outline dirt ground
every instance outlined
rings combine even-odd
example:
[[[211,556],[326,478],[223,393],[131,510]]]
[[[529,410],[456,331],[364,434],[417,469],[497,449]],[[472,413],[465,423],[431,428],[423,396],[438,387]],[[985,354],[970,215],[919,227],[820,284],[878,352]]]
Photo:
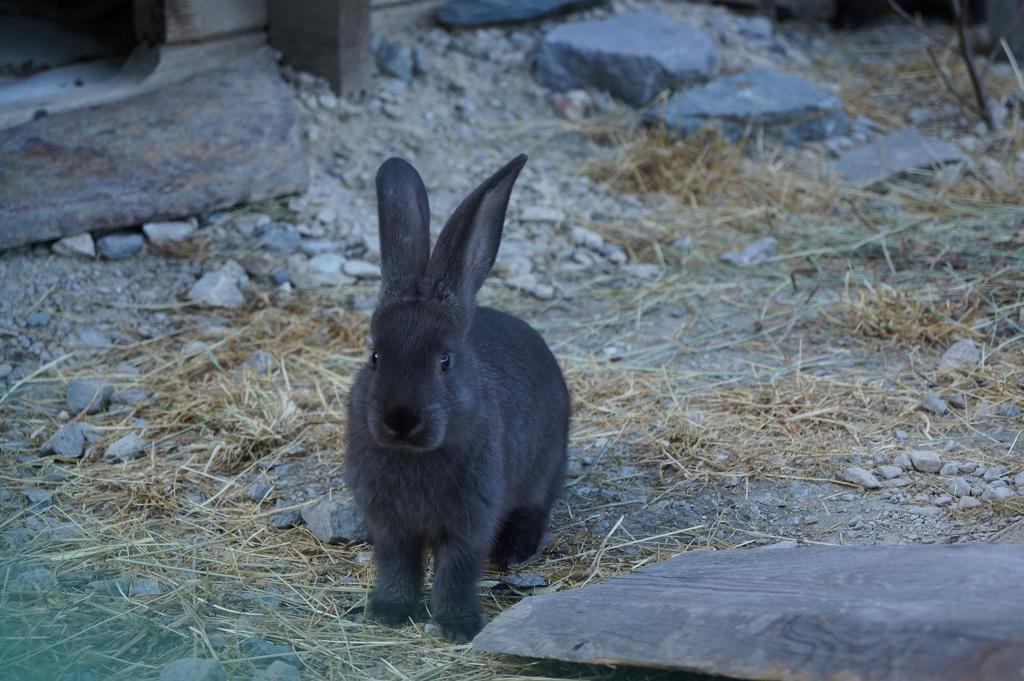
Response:
[[[718,34],[726,70],[769,64],[834,86],[858,132],[842,140],[783,149],[755,140],[738,147],[707,136],[674,142],[637,126],[638,112],[595,94],[585,120],[565,120],[530,76],[529,52],[553,21],[511,29],[412,28],[387,39],[417,50],[423,69],[408,83],[378,73],[366,102],[339,101],[311,76],[287,73],[302,106],[313,181],[308,194],[201,216],[193,239],[117,261],[60,256],[45,244],[0,254],[0,491],[0,654],[2,679],[156,679],[166,662],[190,655],[220,658],[231,678],[250,679],[277,655],[301,668],[302,679],[409,679],[684,678],[666,673],[564,665],[485,655],[443,642],[421,625],[394,630],[363,624],[362,611],[372,578],[369,545],[320,543],[304,524],[274,528],[275,513],[342,492],[344,396],[365,356],[367,322],[376,294],[373,279],[355,278],[305,290],[274,277],[305,262],[297,247],[270,243],[268,224],[287,225],[310,255],[319,249],[374,263],[376,166],[390,154],[410,158],[427,181],[436,226],[475,184],[521,150],[532,156],[513,197],[497,274],[482,291],[482,302],[522,315],[543,333],[565,369],[574,400],[570,474],[543,556],[513,577],[488,569],[480,588],[488,618],[531,594],[592,583],[687,550],[823,544],[1024,542],[1024,184],[1024,125],[1011,101],[1024,95],[1007,66],[994,67],[989,86],[1010,112],[1003,131],[987,132],[944,91],[912,28],[892,22],[853,34],[831,34],[819,27],[784,23],[770,44],[751,47],[723,8],[676,3],[665,9]],[[830,169],[838,151],[910,123],[959,145],[969,159],[960,165],[903,176],[867,191],[841,188]],[[186,299],[198,276],[240,262],[245,304],[237,309],[203,308]],[[96,377],[114,388],[109,408],[80,418],[65,405],[69,380]],[[63,422],[89,422],[84,455],[70,460],[44,454],[40,448]],[[778,250],[749,265],[732,265],[720,257],[766,235],[777,239]],[[129,432],[146,441],[137,456],[111,462],[103,453]],[[978,356],[939,366],[956,341],[968,341]],[[967,81],[954,58],[942,63],[960,86]],[[526,260],[527,280],[504,268]]]

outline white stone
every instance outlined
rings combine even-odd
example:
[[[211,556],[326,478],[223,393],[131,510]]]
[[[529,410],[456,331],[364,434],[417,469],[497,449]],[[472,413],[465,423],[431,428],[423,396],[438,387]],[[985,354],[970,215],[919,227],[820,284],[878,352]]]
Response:
[[[156,245],[161,245],[188,240],[196,233],[197,226],[194,220],[176,221],[145,223],[142,227],[143,231],[150,242]]]
[[[935,452],[928,450],[915,450],[908,453],[913,466],[916,470],[927,473],[938,473],[942,467],[941,457]]]
[[[94,258],[96,254],[95,243],[90,233],[83,233],[63,238],[54,243],[52,250],[59,255],[68,256],[81,256],[90,258]]]
[[[204,306],[234,308],[240,307],[244,302],[244,296],[232,277],[220,271],[206,273],[193,285],[188,294],[189,299]]]

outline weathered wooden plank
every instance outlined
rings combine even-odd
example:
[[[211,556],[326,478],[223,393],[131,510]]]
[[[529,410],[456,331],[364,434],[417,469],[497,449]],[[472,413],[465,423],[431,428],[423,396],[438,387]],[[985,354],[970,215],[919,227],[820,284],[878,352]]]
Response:
[[[588,663],[626,664],[701,672],[737,678],[779,681],[1021,681],[1024,671],[1024,545],[973,545],[943,546],[816,547],[803,549],[691,552],[597,585],[527,598],[497,617],[474,639],[474,646],[484,651]]]
[[[371,0],[372,13],[371,17],[372,31],[379,33],[393,31],[433,16],[436,10],[448,0]]]
[[[206,72],[183,82],[119,102],[54,115],[0,131],[0,249],[57,238],[88,230],[110,228],[184,216],[298,191],[307,186],[307,170],[301,144],[298,109],[272,58],[264,51],[241,59],[232,67]]]
[[[267,0],[163,0],[164,42],[171,43],[199,41],[210,37],[245,32],[264,28],[267,24]]]
[[[358,94],[365,89],[372,66],[372,57],[369,44],[371,11],[369,0],[269,0],[269,31],[271,44],[282,52],[285,61],[298,69],[325,77],[337,93],[348,95]]]

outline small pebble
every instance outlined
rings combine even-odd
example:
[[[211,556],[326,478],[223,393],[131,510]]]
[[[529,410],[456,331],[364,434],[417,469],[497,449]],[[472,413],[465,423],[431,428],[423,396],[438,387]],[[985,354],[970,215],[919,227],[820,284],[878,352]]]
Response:
[[[919,408],[925,411],[938,415],[943,415],[949,410],[946,402],[933,393],[930,393],[923,397],[919,405]]]
[[[296,667],[281,660],[275,660],[270,666],[260,672],[254,677],[254,681],[300,681],[301,677],[299,671]]]
[[[216,660],[196,658],[182,658],[174,661],[165,666],[159,675],[159,681],[226,681],[226,673],[220,661]]]
[[[941,459],[937,453],[929,450],[915,450],[908,453],[914,469],[927,473],[938,473],[942,467]]]
[[[855,466],[849,466],[843,472],[842,479],[867,489],[877,489],[882,486],[881,482],[870,472],[862,468]]]
[[[1006,467],[1002,465],[993,465],[984,472],[983,479],[988,482],[994,481],[1006,475],[1007,471]]]
[[[940,475],[945,476],[955,476],[959,474],[961,469],[961,464],[958,462],[948,462],[943,464],[939,472]]]
[[[958,503],[959,508],[964,509],[972,509],[981,506],[982,502],[976,498],[970,497],[962,497]]]
[[[42,327],[49,323],[50,317],[50,313],[45,311],[36,311],[27,315],[25,319],[26,325],[30,327]]]
[[[882,477],[887,480],[897,478],[902,475],[903,469],[898,466],[890,465],[883,465],[878,467],[878,470]]]

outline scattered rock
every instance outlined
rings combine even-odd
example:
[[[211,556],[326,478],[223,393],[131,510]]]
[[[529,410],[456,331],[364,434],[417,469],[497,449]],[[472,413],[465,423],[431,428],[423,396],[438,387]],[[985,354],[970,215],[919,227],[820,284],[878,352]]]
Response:
[[[381,275],[379,266],[373,264],[362,260],[347,260],[344,264],[342,270],[347,276],[363,279],[379,279]]]
[[[540,83],[557,91],[591,87],[605,91],[635,106],[645,105],[661,91],[705,80],[712,72],[717,61],[717,50],[711,38],[701,31],[656,12],[643,11],[618,14],[604,19],[561,24],[545,35],[537,53],[535,76]]]
[[[999,479],[1007,474],[1007,470],[1005,466],[997,464],[990,467],[986,470],[982,477],[987,482],[991,482]]]
[[[284,226],[271,223],[263,227],[260,237],[260,244],[264,249],[281,254],[288,255],[296,252],[300,247],[301,237],[297,232]]]
[[[90,258],[94,258],[96,254],[95,244],[90,233],[83,233],[63,238],[55,242],[52,248],[55,254],[66,256],[78,256]]]
[[[271,661],[279,660],[291,665],[297,666],[301,664],[292,647],[285,644],[276,644],[257,636],[252,636],[241,641],[238,646],[242,653],[251,658],[260,658],[254,661],[258,664],[266,664]]]
[[[301,511],[302,518],[316,538],[323,543],[333,543],[360,542],[368,540],[364,527],[362,515],[351,498],[346,494],[345,496],[326,498],[314,504],[303,507]]]
[[[104,455],[104,459],[109,460],[118,460],[124,462],[130,461],[142,453],[149,443],[133,431],[123,436],[107,447]]]
[[[893,464],[902,468],[905,470],[911,469],[913,467],[911,461],[909,457],[905,452],[901,452],[895,456],[893,460]]]
[[[964,339],[956,342],[948,348],[939,361],[938,368],[941,371],[949,371],[957,369],[973,367],[979,363],[981,359],[981,353],[980,349],[976,343],[970,340]]]
[[[855,466],[851,466],[844,469],[841,479],[867,489],[877,489],[883,485],[874,474],[860,467]]]
[[[271,485],[266,482],[261,480],[253,483],[248,489],[246,493],[247,498],[252,501],[259,502],[264,500],[271,489]]]
[[[13,371],[12,365],[8,363],[0,363],[0,380],[6,379]]]
[[[395,78],[407,83],[412,80],[414,73],[415,59],[413,49],[401,46],[382,38],[374,40],[373,50],[378,68],[384,75]]]
[[[1001,481],[989,483],[985,488],[981,495],[981,500],[1003,500],[1014,496],[1013,490]]]
[[[909,513],[920,516],[929,517],[935,517],[941,514],[941,509],[935,506],[908,506],[903,509]]]
[[[269,521],[272,527],[279,529],[286,529],[294,527],[298,525],[302,522],[302,516],[299,509],[295,508],[286,508],[295,505],[294,503],[283,499],[279,499],[275,502],[273,514],[271,513]]]
[[[753,124],[755,132],[761,128],[767,136],[781,139],[785,144],[794,145],[807,141],[822,140],[842,134],[849,125],[839,98],[821,90],[817,86],[797,75],[761,68],[721,78],[702,86],[679,92],[651,112],[651,119],[688,136],[710,124],[728,139],[735,141],[744,136]]]
[[[940,467],[939,474],[942,476],[955,476],[959,474],[961,464],[958,462],[947,462]]]
[[[999,415],[1010,418],[1016,418],[1021,416],[1022,412],[1021,408],[1014,404],[1010,403],[1004,403],[999,406]]]
[[[836,168],[843,182],[849,186],[866,187],[901,173],[957,162],[963,159],[963,153],[955,147],[939,139],[925,135],[914,128],[905,128],[844,154],[837,162]]]
[[[50,454],[69,459],[80,458],[84,452],[85,440],[84,429],[87,425],[80,422],[72,421],[61,426],[44,444],[41,449],[42,454]]]
[[[721,255],[721,260],[730,264],[737,266],[743,266],[759,262],[774,256],[778,253],[778,241],[773,237],[764,237],[751,242],[741,249],[736,251],[730,251]]]
[[[966,510],[976,508],[981,506],[982,502],[978,499],[967,496],[963,496],[958,503],[959,508]]]
[[[159,681],[227,681],[225,671],[220,661],[216,660],[196,658],[182,658],[174,661],[165,666],[159,675]]]
[[[244,302],[244,296],[233,278],[229,275],[220,271],[206,272],[192,287],[188,293],[189,299],[204,306],[215,307],[236,308],[241,306]]]
[[[877,468],[884,479],[889,480],[900,477],[903,473],[903,469],[897,466],[891,465],[882,465]]]
[[[565,218],[564,214],[561,210],[552,207],[531,205],[524,208],[520,216],[520,221],[526,223],[535,223],[557,225],[561,223]]]
[[[48,506],[52,501],[55,491],[42,488],[34,487],[22,489],[22,494],[31,505],[36,506]]]
[[[50,322],[50,313],[45,311],[36,311],[29,314],[25,317],[25,322],[28,327],[39,327],[44,326]]]
[[[944,415],[948,410],[948,404],[934,393],[929,393],[923,397],[918,406],[919,409],[933,413],[937,415]]]
[[[548,580],[541,575],[529,572],[513,573],[505,575],[500,578],[500,582],[514,588],[523,590],[528,589],[543,587],[548,585]]]
[[[299,670],[295,667],[280,660],[275,660],[269,667],[258,672],[253,681],[300,681],[301,678]]]
[[[325,286],[334,287],[354,283],[354,279],[342,271],[346,262],[343,257],[333,253],[321,253],[307,260],[302,255],[295,255],[288,259],[288,271],[291,282],[299,289],[312,289]]]
[[[1015,476],[1014,480],[1014,484],[1019,488],[1024,488],[1024,470]]]
[[[130,258],[140,252],[146,243],[141,233],[130,231],[122,231],[102,235],[96,242],[97,249],[102,256],[109,260],[117,260]]]
[[[185,241],[191,238],[196,233],[197,227],[195,220],[177,221],[147,223],[142,226],[143,232],[152,244],[159,246]]]
[[[110,402],[114,391],[113,387],[98,379],[73,379],[67,385],[66,404],[67,409],[70,414],[77,414],[81,413],[94,414],[106,409]]]
[[[560,13],[573,11],[600,4],[605,0],[519,0],[512,2],[505,0],[451,0],[439,9],[436,15],[437,21],[444,26],[459,27],[480,26],[504,23],[515,23],[529,21]]]
[[[58,580],[52,571],[42,566],[30,565],[10,564],[4,569],[0,567],[0,582],[4,582],[4,591],[8,594],[22,596],[37,596],[58,588]]]
[[[935,452],[928,450],[912,450],[909,455],[913,468],[921,472],[930,473],[936,473],[940,472],[942,465],[940,456]]]
[[[969,481],[962,477],[952,477],[946,483],[946,490],[954,497],[965,497],[970,496],[972,487]]]
[[[157,580],[150,578],[140,578],[132,581],[128,591],[128,596],[133,597],[149,597],[161,595],[163,590],[160,584]]]

